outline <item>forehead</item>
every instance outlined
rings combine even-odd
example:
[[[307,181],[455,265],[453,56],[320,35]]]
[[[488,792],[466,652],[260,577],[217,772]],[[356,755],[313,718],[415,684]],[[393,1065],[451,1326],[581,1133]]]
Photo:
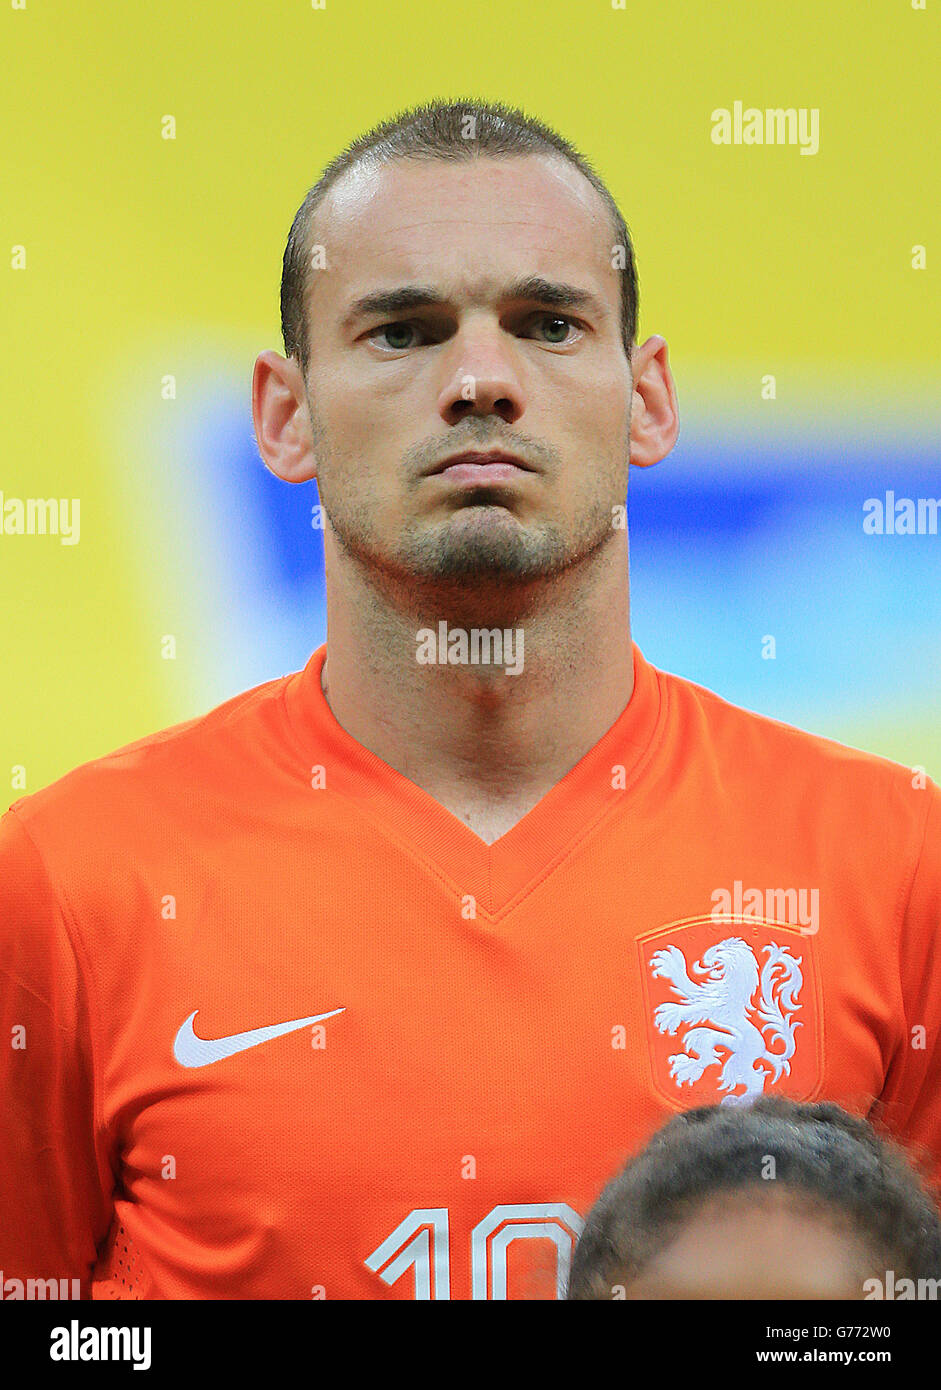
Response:
[[[609,210],[596,189],[575,167],[556,155],[499,158],[477,157],[466,160],[403,160],[354,166],[332,186],[314,217],[313,243],[323,244],[330,275],[313,277],[318,303],[341,302],[380,283],[440,280],[449,291],[481,292],[526,273],[571,281],[581,273],[586,288],[617,297],[620,278],[612,266],[613,227]]]
[[[789,1297],[830,1296],[834,1290],[850,1290],[842,1296],[858,1296],[857,1272],[865,1256],[863,1239],[854,1231],[849,1220],[834,1209],[823,1209],[800,1202],[787,1193],[770,1193],[760,1198],[741,1193],[706,1204],[650,1262],[645,1277],[685,1291],[685,1297],[701,1297],[696,1291],[707,1285],[726,1290],[747,1287],[773,1299],[783,1297],[782,1290],[791,1290]]]

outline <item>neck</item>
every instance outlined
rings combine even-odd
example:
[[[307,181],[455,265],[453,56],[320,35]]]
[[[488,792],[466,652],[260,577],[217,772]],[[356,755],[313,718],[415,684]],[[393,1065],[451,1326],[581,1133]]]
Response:
[[[531,808],[599,741],[628,705],[633,688],[626,533],[621,533],[585,561],[548,580],[485,594],[476,582],[443,590],[410,583],[407,594],[391,592],[371,574],[331,546],[327,617],[327,655],[322,674],[323,691],[338,723],[353,737],[492,842]],[[503,650],[503,665],[475,663],[472,629],[508,631],[511,646]],[[470,654],[454,665],[446,661],[449,646],[439,640],[443,624],[453,644],[456,630],[465,633]],[[423,628],[434,640],[418,638]]]

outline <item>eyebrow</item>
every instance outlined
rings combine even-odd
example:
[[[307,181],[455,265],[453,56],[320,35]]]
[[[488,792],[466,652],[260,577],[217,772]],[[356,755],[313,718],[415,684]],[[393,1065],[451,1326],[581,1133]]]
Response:
[[[367,294],[355,300],[343,318],[342,327],[347,329],[360,319],[375,315],[405,312],[421,308],[444,306],[450,301],[432,286],[413,284]],[[607,310],[593,293],[570,284],[551,281],[539,276],[529,276],[511,283],[503,291],[503,299],[533,301],[559,308],[588,309],[600,318],[606,316]]]

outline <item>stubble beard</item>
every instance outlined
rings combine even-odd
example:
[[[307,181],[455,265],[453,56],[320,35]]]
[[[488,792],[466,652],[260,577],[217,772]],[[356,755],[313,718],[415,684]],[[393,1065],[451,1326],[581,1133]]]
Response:
[[[447,518],[433,524],[415,519],[407,521],[392,544],[382,541],[376,534],[373,511],[362,497],[333,496],[321,477],[319,489],[326,520],[340,550],[350,560],[368,586],[382,592],[402,610],[425,611],[436,603],[442,613],[475,610],[495,621],[529,610],[543,590],[585,563],[614,539],[611,498],[607,495],[616,485],[595,473],[593,488],[569,535],[551,520],[522,525],[513,514],[510,489],[502,507],[499,488],[490,486],[465,494]],[[316,447],[322,462],[331,453],[323,424],[311,411]]]
[[[354,508],[351,513],[323,504],[337,544],[371,587],[385,593],[398,609],[420,613],[438,611],[440,615],[505,625],[529,611],[548,587],[556,583],[614,539],[610,505],[598,498],[590,513],[580,515],[577,533],[571,537],[551,521],[521,525],[507,508],[495,506],[491,496],[487,503],[466,503],[436,525],[408,521],[392,547],[380,543],[363,509]]]

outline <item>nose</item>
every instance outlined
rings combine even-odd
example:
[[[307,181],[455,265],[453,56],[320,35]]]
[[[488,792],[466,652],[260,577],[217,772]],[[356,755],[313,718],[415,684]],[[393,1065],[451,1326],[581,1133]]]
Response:
[[[445,368],[447,380],[440,394],[438,404],[439,412],[448,424],[454,424],[466,416],[496,414],[507,423],[514,423],[522,414],[525,407],[522,386],[513,356],[513,349],[501,340],[504,331],[497,326],[478,327],[472,332],[459,332],[452,341]]]

